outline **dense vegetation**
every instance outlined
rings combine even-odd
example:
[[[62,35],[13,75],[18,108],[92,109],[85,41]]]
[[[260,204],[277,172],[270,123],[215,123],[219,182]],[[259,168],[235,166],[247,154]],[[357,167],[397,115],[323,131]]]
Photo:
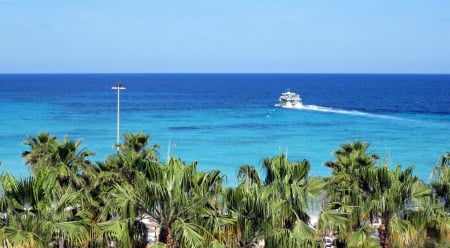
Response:
[[[341,145],[334,153],[336,160],[325,163],[332,171],[331,176],[324,178],[309,177],[310,163],[306,160],[298,162],[289,161],[284,154],[263,160],[261,171],[251,165],[242,165],[237,172],[239,183],[236,187],[224,187],[224,175],[219,171],[198,171],[196,162],[186,163],[178,158],[168,158],[166,163],[160,162],[158,154],[159,146],[148,144],[150,136],[142,133],[125,135],[125,143],[120,145],[118,153],[110,156],[103,162],[93,163],[88,159],[92,152],[80,149],[80,142],[67,139],[60,141],[48,133],[30,137],[24,142],[30,148],[22,154],[31,174],[29,178],[16,178],[4,172],[0,178],[0,247],[147,247],[148,243],[148,228],[154,226],[158,229],[153,247],[289,247],[323,247],[323,239],[327,236],[331,237],[335,247],[450,247],[450,153],[444,154],[433,170],[431,182],[427,185],[414,175],[412,167],[404,168],[381,163],[377,155],[367,153],[368,144],[359,142]]]

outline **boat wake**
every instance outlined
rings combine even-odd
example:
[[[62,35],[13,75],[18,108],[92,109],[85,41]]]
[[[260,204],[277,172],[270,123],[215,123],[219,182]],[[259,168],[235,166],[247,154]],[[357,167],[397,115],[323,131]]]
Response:
[[[300,109],[312,111],[327,112],[332,113],[343,114],[354,115],[367,116],[371,116],[374,115],[369,113],[353,110],[348,110],[333,108],[329,107],[325,107],[314,105],[304,105],[295,109]]]
[[[353,110],[349,110],[326,107],[314,105],[306,105],[302,104],[302,100],[299,94],[287,90],[286,92],[283,92],[279,98],[279,103],[274,106],[285,108],[300,110],[315,111],[331,113],[340,114],[352,115],[361,116],[381,118],[392,119],[396,119],[395,117],[384,115],[373,114],[365,112]]]
[[[286,108],[298,110],[315,111],[319,112],[323,112],[339,114],[353,115],[358,116],[375,117],[379,118],[396,119],[397,117],[390,116],[386,115],[374,114],[360,111],[352,110],[348,110],[335,108],[319,106],[315,105],[300,105],[302,106],[290,107],[283,107],[281,108]],[[281,107],[278,103],[276,106]]]

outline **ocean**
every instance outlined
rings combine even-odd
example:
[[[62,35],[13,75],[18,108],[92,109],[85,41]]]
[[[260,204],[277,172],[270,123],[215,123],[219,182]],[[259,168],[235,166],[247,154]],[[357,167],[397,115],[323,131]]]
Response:
[[[61,140],[67,138],[82,141],[82,148],[96,153],[90,161],[104,161],[105,157],[115,153],[117,100],[117,91],[111,89],[120,81],[127,89],[120,92],[121,134],[143,132],[151,135],[150,143],[161,145],[160,156],[162,161],[166,161],[167,155],[179,157],[186,162],[197,161],[199,170],[220,169],[227,178],[227,185],[237,184],[236,173],[240,165],[249,164],[261,168],[262,159],[284,153],[293,161],[310,160],[312,176],[327,176],[332,173],[323,163],[334,159],[332,152],[342,144],[357,140],[370,143],[369,153],[381,155],[381,163],[387,163],[391,165],[414,166],[414,173],[428,183],[431,171],[441,155],[450,150],[450,75],[390,74],[119,74],[0,74],[0,172],[7,171],[17,177],[29,176],[29,172],[21,157],[21,153],[29,148],[22,143],[30,135],[36,135],[40,132],[48,132]],[[307,107],[301,110],[276,107],[280,94],[287,89],[299,93]]]

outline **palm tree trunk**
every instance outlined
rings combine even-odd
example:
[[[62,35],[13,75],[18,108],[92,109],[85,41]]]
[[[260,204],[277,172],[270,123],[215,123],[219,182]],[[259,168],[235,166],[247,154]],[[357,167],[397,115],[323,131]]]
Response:
[[[160,232],[159,235],[159,242],[166,244],[167,244],[168,247],[172,247],[173,243],[171,231],[171,228],[168,226],[161,226]]]
[[[388,234],[387,230],[388,226],[387,222],[383,220],[382,223],[378,229],[380,242],[380,246],[383,248],[390,248],[390,243],[388,238]]]

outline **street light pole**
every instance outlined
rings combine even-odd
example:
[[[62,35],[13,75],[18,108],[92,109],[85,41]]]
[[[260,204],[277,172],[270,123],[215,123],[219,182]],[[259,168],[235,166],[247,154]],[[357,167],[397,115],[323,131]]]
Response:
[[[112,87],[113,90],[117,90],[117,139],[116,141],[117,151],[119,154],[120,146],[119,148],[120,140],[119,141],[120,133],[120,90],[124,90],[126,89],[123,85],[122,83],[118,83],[116,86]]]

